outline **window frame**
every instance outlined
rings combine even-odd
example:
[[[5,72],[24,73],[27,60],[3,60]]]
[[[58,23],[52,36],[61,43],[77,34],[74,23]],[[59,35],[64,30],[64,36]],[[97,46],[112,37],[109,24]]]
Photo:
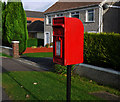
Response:
[[[52,15],[46,15],[46,25],[52,25]],[[51,21],[50,23],[49,21],[49,16]]]
[[[95,22],[95,9],[89,9],[87,10],[86,11],[86,22]],[[90,21],[89,18],[89,13],[93,13],[93,20]],[[89,10],[94,10],[91,12],[89,12]]]
[[[64,15],[63,13],[59,13],[61,14],[56,14],[55,17],[60,17],[64,17]],[[62,14],[63,16],[61,16]],[[60,16],[58,16],[58,15],[59,15]]]
[[[74,11],[70,13],[71,17],[74,15],[79,15],[79,18],[77,19],[80,19],[80,11]],[[77,18],[76,16],[75,18]],[[75,14],[72,14],[73,13]]]

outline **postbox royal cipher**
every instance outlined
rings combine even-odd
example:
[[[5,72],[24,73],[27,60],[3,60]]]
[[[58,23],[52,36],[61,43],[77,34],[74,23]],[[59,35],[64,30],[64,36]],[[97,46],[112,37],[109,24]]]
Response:
[[[84,37],[84,27],[82,21],[77,18],[61,17],[57,17],[59,18],[53,18],[53,61],[54,63],[58,63],[58,64],[66,66],[67,65],[71,65],[76,64],[83,63],[83,53]]]

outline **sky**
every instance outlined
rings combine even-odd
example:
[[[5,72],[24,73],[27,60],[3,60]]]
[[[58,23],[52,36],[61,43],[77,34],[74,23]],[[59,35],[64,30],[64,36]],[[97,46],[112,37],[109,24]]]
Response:
[[[36,11],[44,12],[44,11],[48,9],[46,8],[48,8],[54,4],[54,3],[58,1],[59,0],[22,0],[23,6],[25,10]]]
[[[59,0],[21,0],[23,4],[23,6],[25,10],[36,11],[44,12],[46,10],[56,2]],[[4,1],[8,1],[6,0],[1,0]]]

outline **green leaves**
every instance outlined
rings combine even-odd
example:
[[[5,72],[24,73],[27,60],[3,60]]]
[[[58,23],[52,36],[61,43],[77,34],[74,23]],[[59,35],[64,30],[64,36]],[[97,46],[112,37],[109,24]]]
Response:
[[[21,3],[20,0],[19,1],[19,2],[10,2],[9,0],[5,9],[5,14],[6,14],[4,18],[5,23],[4,24],[5,27],[2,29],[6,29],[5,30],[3,37],[3,40],[6,45],[7,43],[7,46],[10,46],[11,45],[11,41],[14,40],[18,40],[20,42],[19,47],[20,51],[19,49],[20,54],[26,49],[27,41],[28,37],[27,24],[25,12],[23,8],[22,1]]]
[[[103,33],[99,34],[89,33],[85,33],[84,36],[84,63],[86,63],[99,66],[104,67],[108,67],[113,68],[117,70],[120,70],[120,69],[118,69],[120,66],[120,52],[119,54],[120,48],[120,34],[110,33]]]

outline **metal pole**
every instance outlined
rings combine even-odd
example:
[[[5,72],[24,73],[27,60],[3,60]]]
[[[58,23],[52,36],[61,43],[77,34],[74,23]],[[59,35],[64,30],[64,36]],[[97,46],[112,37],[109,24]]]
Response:
[[[71,100],[71,65],[67,65],[67,102],[70,102]]]

